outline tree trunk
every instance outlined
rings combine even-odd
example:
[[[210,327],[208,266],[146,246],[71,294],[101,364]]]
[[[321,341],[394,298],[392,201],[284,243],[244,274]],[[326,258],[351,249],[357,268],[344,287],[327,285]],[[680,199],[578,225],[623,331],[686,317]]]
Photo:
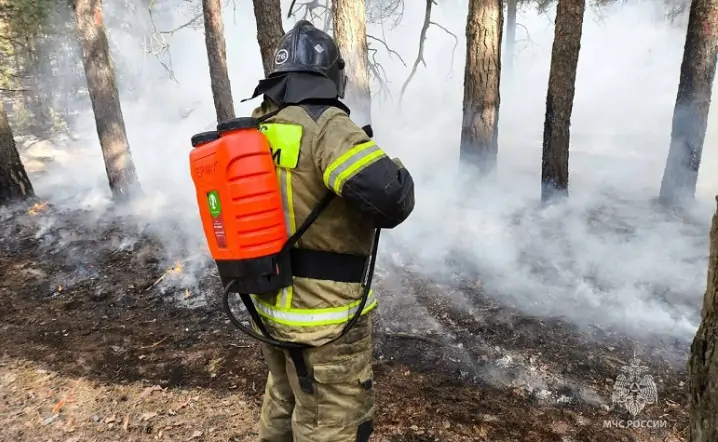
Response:
[[[705,136],[718,53],[718,0],[693,0],[691,5],[677,97],[673,115],[671,141],[667,160],[661,185],[659,201],[667,205],[675,205],[684,203],[694,197]]]
[[[205,34],[205,39],[207,50],[211,84],[215,108],[218,122],[233,119],[235,115],[231,87],[227,68],[226,49],[220,0],[202,0],[203,7]]]
[[[12,48],[14,71],[10,74],[16,77],[10,77],[12,80],[10,84],[13,85],[17,83],[18,89],[25,89],[23,74],[24,74],[23,59],[27,57],[26,52],[15,40],[13,37],[9,41]],[[16,94],[13,98],[13,102],[12,111],[15,116],[20,115],[24,116],[28,114],[29,110],[28,97],[28,91],[24,91]],[[12,35],[12,33],[8,28],[8,35]]]
[[[118,199],[127,199],[140,190],[127,136],[112,63],[109,52],[108,42],[103,23],[102,0],[77,0],[75,6],[78,34],[82,49],[82,58],[89,95],[94,113],[96,125],[110,187],[113,196]]]
[[[517,17],[517,6],[518,0],[507,0],[507,7],[506,28],[507,34],[506,38],[505,55],[504,57],[505,63],[503,71],[503,75],[512,75],[513,71],[513,66],[515,54],[516,19]]]
[[[20,158],[8,120],[6,113],[0,102],[0,207],[14,201],[23,200],[34,196],[34,191]]]
[[[284,34],[282,23],[281,7],[280,0],[253,0],[255,17],[257,28],[257,37],[260,48],[265,76],[268,75],[272,67],[274,55],[278,42]]]
[[[546,106],[543,140],[542,175],[542,201],[546,201],[554,196],[568,196],[570,124],[575,92],[575,84],[585,8],[585,0],[559,0],[557,7],[554,38],[550,68]]]
[[[476,170],[482,177],[494,173],[496,165],[498,149],[498,127],[500,99],[501,50],[503,19],[502,0],[470,0],[466,28],[466,58],[464,84],[463,119],[460,146],[460,160],[462,164]]]
[[[356,122],[361,125],[370,124],[371,120],[371,106],[370,83],[368,65],[368,47],[366,35],[366,0],[332,0],[332,6],[333,22],[335,39],[346,62],[346,73],[348,80],[346,95],[346,101],[352,110],[352,114],[357,116]]]
[[[44,75],[40,58],[37,46],[37,36],[32,40],[27,40],[27,55],[29,60],[31,77],[30,76],[31,86],[28,94],[30,99],[33,122],[31,128],[34,135],[42,136],[49,136],[53,130],[53,115],[51,111],[51,104],[40,80]]]
[[[710,255],[708,268],[707,287],[704,298],[702,312],[702,320],[691,347],[691,355],[688,366],[689,376],[689,388],[691,400],[690,427],[689,442],[713,442],[718,441],[718,351],[716,339],[718,335],[718,210],[713,216],[710,234]]]

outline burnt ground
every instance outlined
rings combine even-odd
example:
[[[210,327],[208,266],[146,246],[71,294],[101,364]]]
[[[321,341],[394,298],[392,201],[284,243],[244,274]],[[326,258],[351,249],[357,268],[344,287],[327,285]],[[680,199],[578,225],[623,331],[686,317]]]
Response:
[[[256,344],[232,328],[211,294],[207,302],[196,288],[183,286],[180,265],[175,267],[160,243],[136,227],[131,219],[108,215],[88,223],[88,213],[47,207],[29,212],[25,209],[0,218],[0,439],[11,441],[158,440],[255,441],[256,421],[267,372]],[[527,317],[486,297],[468,275],[461,273],[452,287],[439,287],[422,280],[414,270],[380,270],[377,286],[383,299],[376,327],[377,441],[397,442],[450,441],[685,441],[688,418],[683,364],[667,356],[676,344],[638,342],[604,331],[580,329],[559,320]],[[663,429],[606,428],[604,421],[631,420],[630,414],[610,404],[613,381],[636,352],[658,385],[658,403],[647,405],[636,419],[666,421]],[[210,293],[219,293],[219,286],[209,264],[199,287]],[[136,233],[138,241],[126,241]]]

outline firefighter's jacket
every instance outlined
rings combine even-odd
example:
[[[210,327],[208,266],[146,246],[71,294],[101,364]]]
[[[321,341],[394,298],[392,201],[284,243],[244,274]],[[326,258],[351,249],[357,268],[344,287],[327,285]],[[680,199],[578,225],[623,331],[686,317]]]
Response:
[[[393,228],[405,220],[414,208],[414,184],[411,176],[399,161],[390,159],[380,147],[338,107],[314,104],[288,106],[262,123],[261,129],[267,137],[272,150],[281,191],[288,234],[293,234],[328,190],[338,194],[300,239],[296,248],[370,257],[375,228]],[[356,312],[363,292],[362,284],[294,276],[292,286],[277,293],[253,295],[254,303],[271,335],[279,340],[321,345],[337,335]],[[278,109],[271,102],[266,101],[252,113],[255,118]],[[376,308],[377,301],[372,290],[362,314],[366,314]]]

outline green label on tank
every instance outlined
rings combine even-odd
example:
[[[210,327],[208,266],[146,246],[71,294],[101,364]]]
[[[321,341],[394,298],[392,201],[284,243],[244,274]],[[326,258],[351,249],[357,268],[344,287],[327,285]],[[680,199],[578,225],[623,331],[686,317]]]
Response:
[[[221,206],[219,198],[217,191],[211,191],[207,193],[207,199],[210,213],[213,218],[217,218],[221,212]]]

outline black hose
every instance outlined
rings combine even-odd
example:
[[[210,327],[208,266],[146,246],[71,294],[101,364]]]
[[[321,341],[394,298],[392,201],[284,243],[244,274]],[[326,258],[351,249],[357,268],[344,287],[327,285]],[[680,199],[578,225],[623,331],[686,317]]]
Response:
[[[265,327],[257,311],[249,294],[239,294],[252,319],[263,334],[260,334],[241,323],[236,317],[232,311],[229,304],[229,295],[232,287],[237,281],[232,279],[225,287],[223,293],[223,307],[231,323],[237,328],[249,336],[262,342],[276,347],[288,350],[293,350],[311,348],[315,346],[307,344],[288,341],[281,341],[271,337]],[[346,334],[356,323],[360,318],[368,300],[371,288],[376,261],[380,234],[380,229],[377,229],[375,235],[373,243],[371,258],[367,271],[362,296],[356,312],[338,335],[327,342],[324,345],[334,342]]]
[[[258,333],[241,323],[236,317],[232,311],[229,304],[229,298],[230,290],[237,280],[232,280],[225,286],[223,294],[223,307],[231,323],[237,328],[246,334],[253,338],[270,345],[289,350],[296,349],[303,349],[311,347],[304,344],[277,340],[269,336],[264,336]],[[253,302],[252,301],[248,294],[240,294],[246,307],[247,306],[246,302]],[[260,318],[253,318],[253,322],[257,323],[259,319],[258,327],[264,328]],[[245,297],[249,298],[248,301]]]

